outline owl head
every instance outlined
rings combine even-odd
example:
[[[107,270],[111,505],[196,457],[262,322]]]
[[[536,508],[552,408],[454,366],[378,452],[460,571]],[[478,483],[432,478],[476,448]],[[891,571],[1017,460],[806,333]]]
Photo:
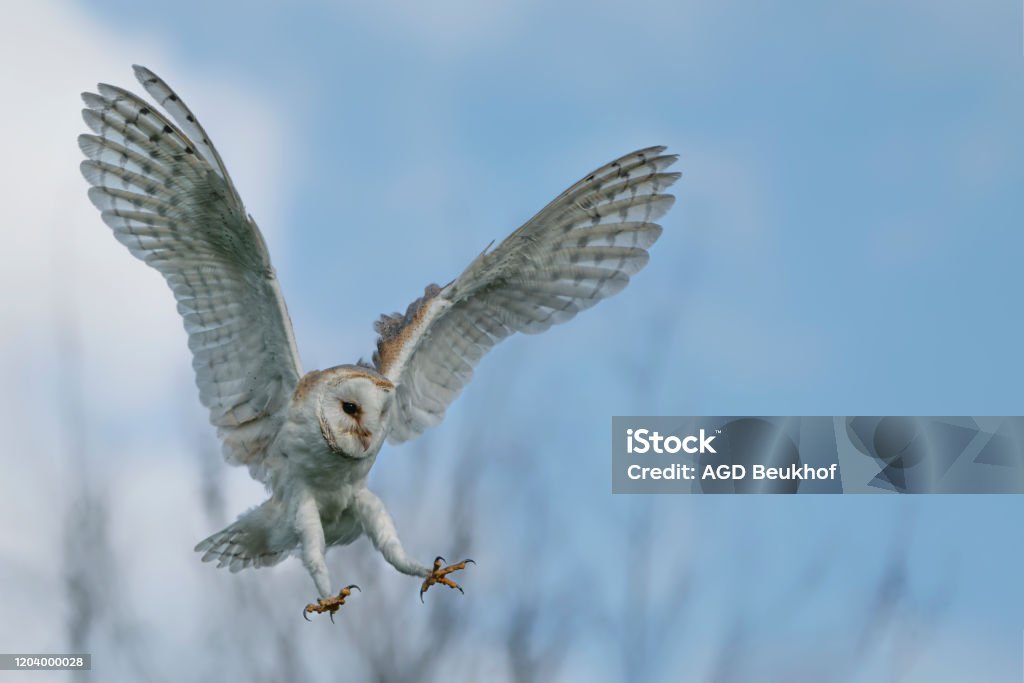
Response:
[[[315,413],[319,423],[321,435],[333,452],[346,457],[359,459],[375,455],[387,436],[389,415],[394,385],[374,370],[360,366],[340,366],[319,373],[315,402]]]

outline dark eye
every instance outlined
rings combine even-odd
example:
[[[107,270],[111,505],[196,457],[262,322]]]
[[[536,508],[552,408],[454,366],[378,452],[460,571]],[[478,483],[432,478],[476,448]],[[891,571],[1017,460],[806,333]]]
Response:
[[[357,404],[346,401],[342,401],[342,407],[344,412],[349,415],[355,415],[359,409]]]

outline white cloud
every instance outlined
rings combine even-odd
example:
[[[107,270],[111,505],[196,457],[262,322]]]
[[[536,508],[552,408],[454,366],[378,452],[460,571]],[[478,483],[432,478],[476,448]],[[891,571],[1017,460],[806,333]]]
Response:
[[[171,63],[160,43],[140,34],[125,36],[94,22],[70,4],[52,1],[22,5],[20,14],[0,26],[0,82],[3,86],[3,128],[8,134],[4,149],[8,160],[0,169],[0,186],[5,188],[2,212],[7,247],[0,255],[0,285],[8,294],[1,314],[4,333],[0,346],[7,361],[38,366],[45,377],[52,360],[55,318],[70,312],[76,323],[86,363],[90,398],[111,402],[113,407],[145,406],[182,383],[189,370],[185,336],[171,296],[159,275],[134,259],[113,238],[86,197],[86,185],[77,168],[82,158],[75,140],[86,129],[80,115],[79,93],[100,80],[138,89],[129,66],[135,61],[150,64],[190,101],[230,164],[243,196],[254,199],[248,208],[274,226],[278,209],[271,198],[283,196],[280,177],[286,148],[275,112],[236,84],[192,73]]]

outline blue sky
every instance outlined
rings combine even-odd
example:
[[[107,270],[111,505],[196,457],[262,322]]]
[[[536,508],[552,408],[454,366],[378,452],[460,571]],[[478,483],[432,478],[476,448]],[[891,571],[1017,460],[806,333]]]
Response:
[[[29,59],[0,66],[10,111],[26,88],[43,88],[68,150],[37,153],[47,185],[43,222],[68,226],[73,246],[53,249],[63,232],[31,231],[20,213],[6,220],[21,227],[7,282],[42,303],[11,306],[4,373],[12,426],[29,412],[13,387],[30,386],[28,405],[46,405],[56,384],[53,301],[63,300],[56,272],[73,281],[96,472],[128,467],[118,482],[156,471],[187,480],[196,464],[180,455],[211,439],[192,388],[184,337],[160,280],[120,252],[73,180],[76,94],[99,80],[132,87],[130,63],[143,63],[167,78],[203,120],[271,247],[307,370],[351,361],[372,351],[371,323],[380,313],[403,309],[429,282],[450,280],[492,240],[502,238],[579,177],[620,153],[659,143],[680,155],[677,199],[649,265],[622,295],[544,336],[511,339],[489,355],[444,424],[415,445],[383,452],[372,478],[374,488],[395,493],[416,485],[414,459],[429,455],[444,472],[472,432],[489,467],[483,478],[484,567],[503,563],[500,538],[555,533],[566,554],[593,567],[624,553],[636,523],[658,530],[653,565],[663,572],[680,552],[704,581],[688,637],[713,641],[730,628],[727,614],[742,614],[757,648],[792,642],[840,643],[853,637],[835,615],[855,612],[897,540],[907,538],[908,593],[924,601],[945,594],[942,618],[904,680],[964,680],[986,661],[988,680],[1020,680],[1023,601],[1018,497],[740,499],[617,499],[608,492],[610,415],[1020,414],[1024,365],[1017,362],[1024,335],[1019,309],[1024,207],[1024,42],[1020,4],[1008,2],[693,3],[408,2],[361,6],[333,3],[119,2],[49,2],[18,17]],[[786,609],[787,580],[823,554],[833,559],[802,610]],[[27,467],[30,483],[8,512],[24,516],[32,492],[62,467],[56,454]],[[241,509],[260,500],[259,489],[232,471],[231,501]],[[543,498],[548,530],[521,528],[520,519]],[[50,552],[43,543],[8,555],[30,569]],[[60,452],[60,439],[47,435],[18,442],[20,447]],[[426,554],[444,539],[440,529],[412,544]],[[565,675],[584,678],[587,664],[574,661]],[[548,587],[566,583],[556,569],[541,580]],[[613,578],[579,584],[611,592]],[[165,550],[190,562],[190,544]],[[867,664],[857,680],[880,680]],[[192,524],[182,538],[208,533]]]

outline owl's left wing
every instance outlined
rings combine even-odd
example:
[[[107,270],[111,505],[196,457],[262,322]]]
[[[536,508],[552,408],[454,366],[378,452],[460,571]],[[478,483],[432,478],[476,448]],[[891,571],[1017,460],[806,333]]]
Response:
[[[135,255],[162,274],[173,292],[186,329],[200,398],[221,438],[227,462],[247,465],[254,478],[264,479],[268,446],[276,435],[301,372],[289,316],[263,239],[254,221],[249,217],[220,157],[193,114],[163,80],[144,67],[135,66],[135,75],[143,86],[170,115],[170,119],[151,104],[121,88],[100,83],[97,93],[84,93],[83,118],[95,134],[79,136],[79,145],[87,158],[80,167],[91,186],[89,196],[116,237]]]
[[[396,385],[390,443],[409,440],[442,421],[445,411],[471,377],[474,366],[490,348],[514,332],[539,333],[624,289],[631,276],[648,264],[648,248],[660,237],[661,228],[656,221],[673,205],[674,197],[664,192],[681,174],[665,171],[678,157],[664,154],[664,146],[638,150],[600,168],[572,186],[494,249],[480,254],[458,278],[442,288],[432,284],[404,313],[383,316],[374,326],[379,335],[374,361],[376,368]]]

